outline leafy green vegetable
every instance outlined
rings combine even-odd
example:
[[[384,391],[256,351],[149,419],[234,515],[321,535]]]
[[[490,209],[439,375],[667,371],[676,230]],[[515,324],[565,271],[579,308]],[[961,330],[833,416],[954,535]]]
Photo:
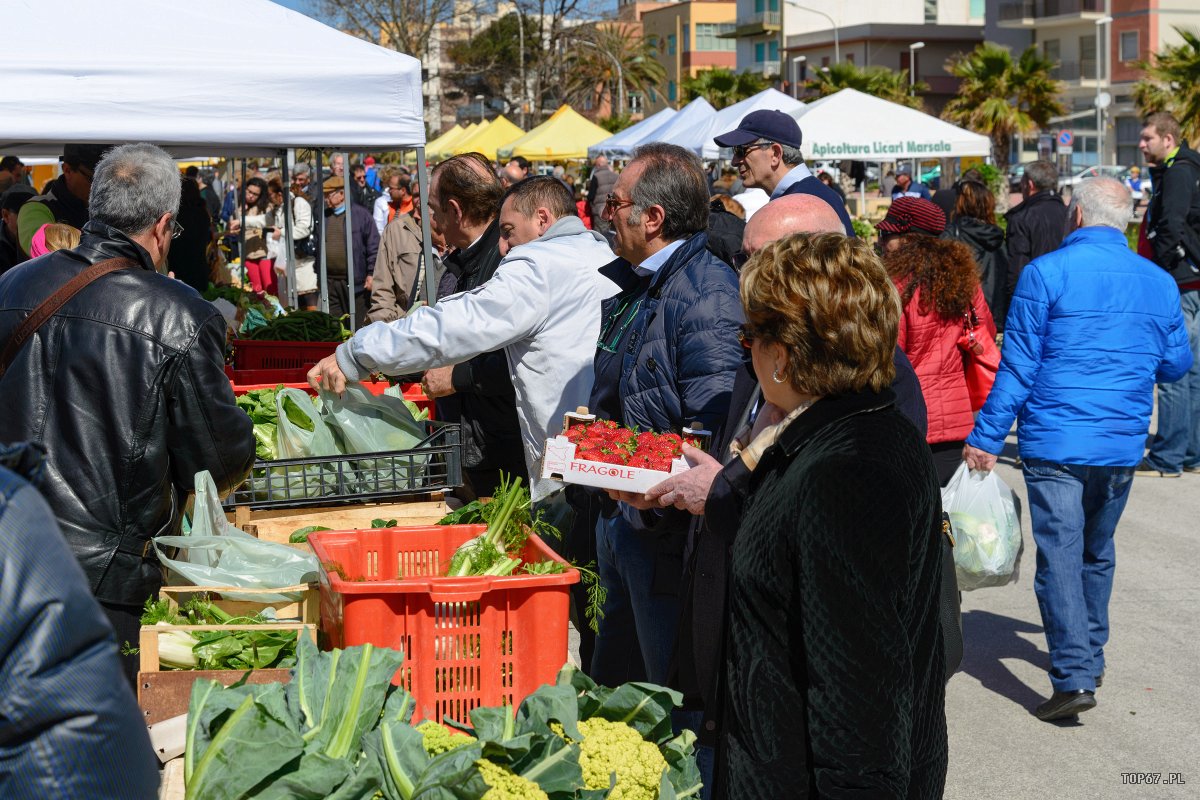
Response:
[[[349,331],[345,328],[341,319],[320,311],[310,310],[297,310],[276,318],[249,333],[247,338],[254,340],[309,342],[341,342],[348,338]]]
[[[289,543],[303,543],[307,542],[309,534],[315,532],[332,530],[330,528],[318,525],[311,525],[295,530],[289,537]]]
[[[310,433],[315,430],[315,425],[311,417],[303,412],[297,405],[293,398],[290,394],[282,400],[282,406],[287,417],[290,422],[300,428]]]
[[[386,520],[379,518],[371,520],[371,529],[383,529],[396,527],[398,523],[397,519]]]
[[[162,669],[216,669],[241,670],[290,667],[294,662],[298,634],[296,630],[241,630],[182,631],[169,630],[159,634],[159,662]],[[140,622],[144,625],[253,625],[275,621],[261,613],[250,617],[234,617],[208,601],[198,597],[192,599],[177,612],[171,610],[169,600],[147,599]],[[133,647],[124,651],[129,654],[138,652]]]

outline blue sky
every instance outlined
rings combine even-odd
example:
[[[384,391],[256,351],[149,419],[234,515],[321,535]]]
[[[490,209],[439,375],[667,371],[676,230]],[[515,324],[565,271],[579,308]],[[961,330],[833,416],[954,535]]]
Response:
[[[308,13],[312,10],[311,4],[311,0],[274,0],[272,1],[289,8]]]

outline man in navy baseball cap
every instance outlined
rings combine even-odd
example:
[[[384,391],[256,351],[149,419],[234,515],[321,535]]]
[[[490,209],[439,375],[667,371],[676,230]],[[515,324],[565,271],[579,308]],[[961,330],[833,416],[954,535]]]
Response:
[[[853,226],[842,199],[829,187],[816,178],[805,165],[800,149],[802,135],[796,120],[788,114],[777,110],[760,110],[746,114],[737,128],[714,138],[716,145],[733,149],[732,165],[737,169],[745,186],[761,188],[770,195],[771,200],[790,194],[802,193],[817,196],[829,204],[838,213],[848,236],[853,236]]]

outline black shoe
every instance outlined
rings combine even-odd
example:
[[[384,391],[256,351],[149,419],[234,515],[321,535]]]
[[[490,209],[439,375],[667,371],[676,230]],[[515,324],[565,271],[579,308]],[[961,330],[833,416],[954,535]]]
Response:
[[[1035,714],[1038,718],[1044,721],[1049,721],[1073,717],[1096,706],[1094,692],[1086,690],[1077,690],[1066,692],[1054,692],[1050,699],[1037,707]]]
[[[1183,467],[1184,472],[1193,473],[1200,473],[1200,464],[1196,464],[1198,465],[1186,466]]]
[[[1095,682],[1096,688],[1100,688],[1102,685],[1105,672],[1103,669],[1100,674],[1096,677]]]
[[[1159,469],[1151,464],[1148,459],[1144,459],[1135,469],[1135,475],[1142,477],[1181,478],[1181,472],[1166,472]]]

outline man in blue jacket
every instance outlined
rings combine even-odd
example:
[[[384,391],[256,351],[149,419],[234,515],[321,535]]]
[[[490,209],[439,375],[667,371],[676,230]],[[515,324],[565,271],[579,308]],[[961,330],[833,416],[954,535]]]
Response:
[[[709,208],[706,176],[697,156],[673,144],[652,144],[639,148],[607,197],[603,216],[612,226],[619,260],[600,270],[621,287],[621,292],[603,303],[590,409],[597,415],[643,431],[676,432],[696,422],[717,433],[726,421],[735,375],[746,357],[737,335],[743,319],[736,272],[706,249]],[[590,673],[602,685],[616,685],[633,679],[666,683],[678,626],[683,553],[691,516],[675,509],[641,511],[626,503],[606,502],[596,535],[599,579],[608,592]]]
[[[1109,635],[1108,608],[1115,566],[1114,532],[1126,503],[1135,467],[1141,460],[1151,414],[1155,382],[1177,381],[1191,367],[1192,358],[1175,282],[1167,273],[1129,250],[1123,233],[1133,211],[1130,191],[1113,178],[1094,178],[1076,186],[1068,213],[1068,235],[1059,249],[1033,260],[1021,273],[1008,315],[1004,350],[996,382],[963,449],[970,468],[991,471],[1015,417],[1037,555],[1035,587],[1050,653],[1052,696],[1034,712],[1042,721],[1068,718],[1094,707],[1105,666],[1103,649]]]
[[[813,195],[825,201],[837,214],[843,225],[847,236],[854,236],[853,225],[842,198],[832,189],[819,180],[806,166],[800,149],[802,138],[801,131],[795,119],[783,112],[776,110],[760,110],[747,114],[736,129],[714,138],[717,146],[733,148],[732,163],[746,188],[761,188],[774,200],[789,194],[801,193]]]

